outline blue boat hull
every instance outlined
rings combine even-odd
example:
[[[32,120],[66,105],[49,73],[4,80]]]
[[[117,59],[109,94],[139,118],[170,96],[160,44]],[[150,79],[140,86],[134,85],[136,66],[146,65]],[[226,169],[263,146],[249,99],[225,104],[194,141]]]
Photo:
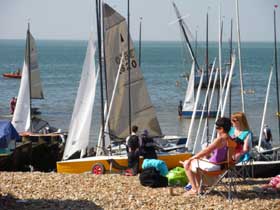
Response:
[[[216,118],[217,112],[218,111],[210,111],[209,113],[206,111],[197,110],[195,115],[195,119],[196,118],[202,117],[201,116],[203,113],[203,117],[206,118],[207,116],[208,113],[208,117],[214,118],[215,116]],[[193,111],[183,111],[182,114],[183,117],[186,118],[191,118],[193,113]]]

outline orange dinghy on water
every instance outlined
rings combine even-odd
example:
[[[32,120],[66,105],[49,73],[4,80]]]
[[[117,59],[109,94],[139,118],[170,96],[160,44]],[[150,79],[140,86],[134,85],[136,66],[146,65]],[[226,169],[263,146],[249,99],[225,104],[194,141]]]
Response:
[[[20,73],[5,73],[4,72],[3,77],[10,78],[20,79],[22,77]]]

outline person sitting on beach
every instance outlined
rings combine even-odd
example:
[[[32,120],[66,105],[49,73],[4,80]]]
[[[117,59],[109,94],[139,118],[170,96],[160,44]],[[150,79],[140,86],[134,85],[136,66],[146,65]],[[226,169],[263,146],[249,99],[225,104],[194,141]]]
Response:
[[[133,127],[132,125],[132,131],[131,135],[127,137],[126,141],[128,158],[128,167],[132,169],[132,174],[130,175],[135,175],[138,173],[139,169],[139,156],[140,156],[139,152],[140,146],[139,139],[137,135],[138,128],[135,124]]]
[[[217,163],[227,160],[227,142],[232,139],[228,134],[231,127],[231,122],[229,118],[223,117],[217,120],[215,124],[217,130],[218,136],[210,145],[187,160],[183,162],[186,174],[190,183],[193,188],[185,193],[186,196],[193,195],[199,193],[199,187],[201,178],[198,172],[198,168],[207,171],[216,171],[221,169],[221,166]],[[211,155],[209,159],[206,159],[209,155]]]
[[[272,178],[268,184],[265,184],[260,187],[264,190],[269,189],[275,190],[278,191],[276,190],[280,191],[280,174]]]
[[[235,159],[238,162],[246,161],[250,159],[250,155],[249,153],[252,147],[252,133],[250,130],[247,119],[245,113],[241,112],[236,112],[231,115],[231,121],[233,126],[231,128],[229,132],[230,137],[235,140],[237,144]]]
[[[152,137],[149,137],[148,130],[144,130],[143,134],[141,136],[141,142],[140,151],[140,155],[142,155],[144,159],[157,159],[157,155],[155,150],[156,144],[153,139]]]

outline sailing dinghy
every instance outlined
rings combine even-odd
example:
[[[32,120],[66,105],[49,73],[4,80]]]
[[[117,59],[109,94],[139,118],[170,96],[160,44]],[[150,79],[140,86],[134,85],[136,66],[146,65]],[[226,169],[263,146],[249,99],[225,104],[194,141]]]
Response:
[[[90,171],[95,174],[101,174],[107,171],[119,172],[127,168],[128,163],[126,154],[117,155],[108,150],[112,143],[111,136],[116,136],[124,140],[129,134],[128,113],[128,69],[126,65],[127,61],[127,54],[128,45],[126,37],[128,32],[125,18],[108,5],[103,3],[103,8],[105,39],[105,50],[106,54],[105,58],[107,73],[108,97],[109,109],[105,116],[108,121],[108,126],[105,126],[105,130],[108,128],[110,136],[105,131],[105,143],[99,137],[97,152],[97,156],[75,159],[68,158],[75,152],[86,148],[84,143],[84,147],[77,147],[68,154],[68,146],[66,146],[63,161],[57,162],[57,172],[62,173],[81,173]],[[131,69],[131,100],[132,104],[131,109],[131,118],[132,124],[138,125],[140,132],[147,128],[152,136],[163,136],[157,119],[155,110],[151,102],[143,76],[137,60],[135,50],[132,41],[130,37]],[[178,152],[162,152],[158,154],[158,158],[166,162],[168,168],[173,168],[180,165],[179,161],[187,160],[191,155],[190,153]],[[84,141],[79,137],[74,141],[69,141],[66,143],[74,147],[77,141]],[[82,76],[85,71],[95,72],[94,65],[92,65],[92,70],[83,68]],[[88,53],[94,51],[93,43],[87,46],[93,50],[87,50]],[[79,89],[75,105],[83,102],[78,102],[80,90]],[[92,114],[92,109],[88,108],[88,116]],[[85,131],[85,139],[88,138],[89,133]],[[97,81],[93,76],[89,82]],[[95,88],[90,88],[86,91],[95,91]],[[80,85],[85,82],[81,77]],[[91,63],[94,63],[93,56],[89,56],[92,58]],[[140,166],[143,161],[140,157]],[[94,95],[94,93],[87,93],[90,95]],[[86,58],[84,62],[89,62]],[[77,120],[77,117],[71,120]]]
[[[13,125],[21,137],[22,141],[31,141],[33,145],[32,154],[32,164],[36,170],[48,171],[55,169],[55,163],[60,153],[59,144],[61,141],[61,133],[53,133],[58,130],[52,127],[45,121],[35,117],[32,112],[32,99],[42,99],[44,98],[40,76],[38,61],[38,56],[36,44],[35,40],[30,31],[28,23],[27,38],[26,37],[25,56],[22,71],[22,77],[18,94],[17,102],[12,120]]]

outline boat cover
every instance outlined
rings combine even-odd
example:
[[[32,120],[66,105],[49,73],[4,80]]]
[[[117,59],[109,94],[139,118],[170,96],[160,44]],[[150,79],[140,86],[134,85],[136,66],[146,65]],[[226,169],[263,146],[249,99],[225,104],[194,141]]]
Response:
[[[11,123],[10,121],[0,121],[0,150],[2,150],[8,148],[10,143],[14,141],[19,141],[20,139],[19,135],[15,128],[14,127]]]

